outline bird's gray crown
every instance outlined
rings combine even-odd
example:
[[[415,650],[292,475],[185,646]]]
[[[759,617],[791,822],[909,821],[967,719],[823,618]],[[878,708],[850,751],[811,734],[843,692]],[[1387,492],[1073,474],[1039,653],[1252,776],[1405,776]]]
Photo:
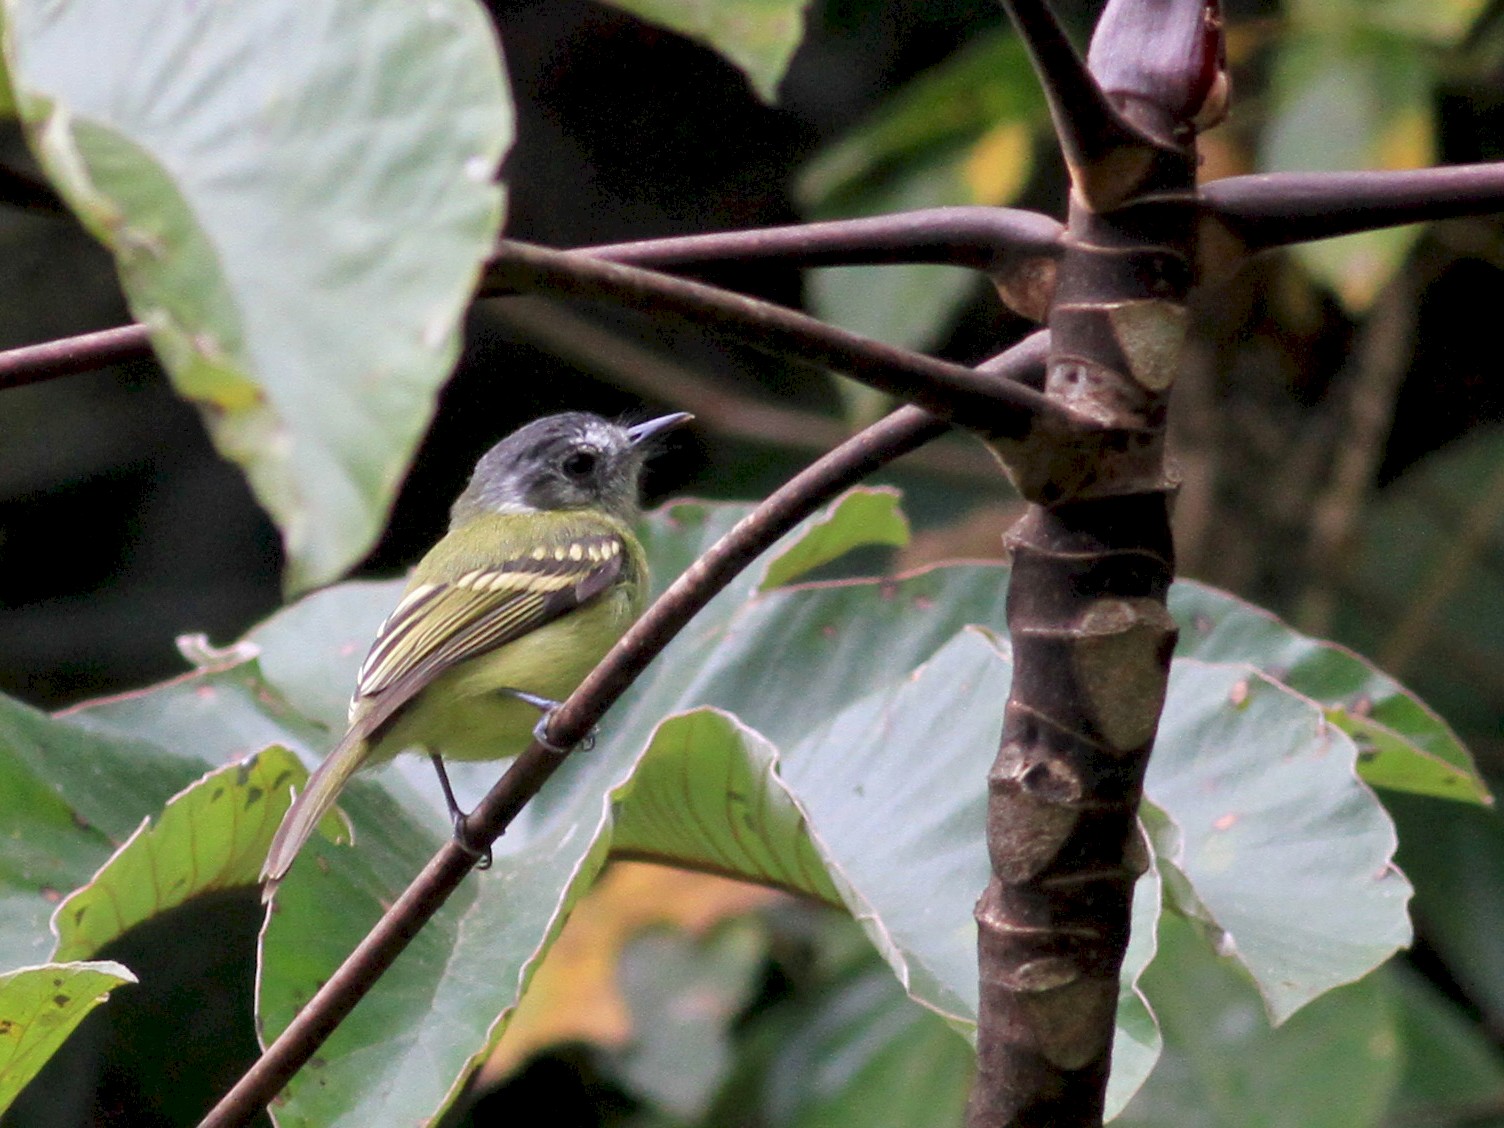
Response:
[[[662,429],[650,423],[628,428],[591,413],[571,412],[546,417],[524,426],[497,444],[480,459],[469,483],[451,510],[451,529],[486,513],[529,512],[544,510],[601,509],[622,520],[631,522],[638,514],[639,479],[647,451],[641,440]],[[664,417],[663,427],[679,423],[688,417]]]

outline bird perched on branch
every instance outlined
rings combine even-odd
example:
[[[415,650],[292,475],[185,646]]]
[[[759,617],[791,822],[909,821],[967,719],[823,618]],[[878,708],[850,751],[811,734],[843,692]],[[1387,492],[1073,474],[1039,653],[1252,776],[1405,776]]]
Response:
[[[452,509],[449,530],[418,564],[398,605],[385,620],[360,669],[346,732],[293,802],[274,837],[261,873],[268,897],[355,770],[386,761],[405,749],[421,749],[432,755],[460,844],[489,860],[489,851],[468,844],[442,759],[491,760],[515,756],[541,731],[550,711],[578,685],[642,611],[647,588],[646,556],[630,526],[639,513],[639,480],[652,438],[693,418],[678,412],[632,426],[617,425],[591,413],[573,412],[542,418],[516,431],[485,454]]]

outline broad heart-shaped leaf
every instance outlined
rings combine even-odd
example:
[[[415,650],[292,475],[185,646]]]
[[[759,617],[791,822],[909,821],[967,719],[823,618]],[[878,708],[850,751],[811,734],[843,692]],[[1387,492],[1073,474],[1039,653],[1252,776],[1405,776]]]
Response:
[[[934,569],[898,580],[805,585],[760,592],[755,569],[714,602],[607,718],[599,747],[573,757],[501,842],[495,868],[468,886],[328,1047],[315,1080],[300,1080],[282,1115],[290,1123],[431,1115],[491,1040],[537,952],[610,850],[747,875],[830,899],[833,893],[860,919],[913,995],[964,1028],[975,1013],[975,958],[971,905],[986,879],[982,788],[963,783],[986,778],[1009,676],[1007,657],[967,622],[1000,623],[1007,570],[992,565]],[[260,997],[268,1034],[279,1028],[413,872],[422,841],[436,845],[445,829],[435,799],[364,813],[374,788],[354,792],[348,805],[359,836],[355,851],[317,843],[289,877],[267,931]],[[1266,722],[1307,734],[1296,752],[1326,751],[1315,777],[1298,761],[1288,806],[1269,815],[1289,849],[1235,854],[1226,871],[1206,872],[1176,854],[1192,883],[1179,891],[1196,906],[1217,905],[1223,887],[1302,884],[1312,897],[1354,898],[1359,925],[1381,936],[1355,935],[1344,958],[1325,971],[1333,983],[1361,974],[1402,928],[1403,906],[1372,873],[1386,861],[1352,849],[1312,864],[1323,810],[1346,804],[1384,818],[1373,798],[1326,736],[1320,706],[1271,682]],[[397,598],[395,588],[350,585],[309,598],[257,632],[262,670],[287,700],[332,711],[360,656],[359,639]],[[742,509],[682,504],[650,521],[644,533],[661,582],[742,515]],[[1173,825],[1201,828],[1208,820],[1204,796],[1222,783],[1194,746],[1165,750],[1160,755],[1185,761],[1166,794],[1151,793]],[[1127,994],[1116,1099],[1124,1100],[1152,1063],[1157,1035],[1142,1002]],[[1237,763],[1259,765],[1264,738],[1252,724],[1223,735],[1225,754]],[[1197,734],[1225,713],[1226,693],[1199,699],[1194,692],[1176,704]],[[1269,929],[1295,932],[1309,905],[1294,898],[1267,907]],[[413,846],[405,862],[390,847],[398,842]],[[364,1084],[374,1070],[385,1079],[377,1091]],[[334,679],[318,673],[323,664],[344,669]],[[1284,974],[1277,960],[1254,970]]]
[[[1145,790],[1175,825],[1155,843],[1179,910],[1206,922],[1215,930],[1219,951],[1238,960],[1253,976],[1272,1018],[1278,1023],[1319,994],[1366,974],[1412,938],[1406,908],[1412,889],[1392,861],[1397,843],[1392,823],[1372,793],[1355,779],[1356,749],[1345,733],[1327,723],[1320,707],[1249,667],[1181,661],[1175,667]]]
[[[115,987],[138,981],[128,969],[113,961],[57,963],[25,968],[0,976],[0,1113],[9,1107],[23,1088],[91,1010],[105,1000]]]
[[[616,1056],[615,1071],[637,1092],[647,1095],[654,1107],[688,1122],[702,1118],[731,1065],[733,1024],[760,989],[767,949],[761,927],[746,919],[725,923],[703,939],[682,931],[658,928],[634,938],[620,957],[618,975],[629,1011],[648,1020],[637,1023],[631,1045]],[[647,1016],[669,1016],[670,1021],[657,1021]]]
[[[333,579],[367,551],[458,350],[460,321],[499,224],[500,193],[492,178],[511,134],[511,115],[494,34],[474,0],[335,0],[186,4],[171,0],[5,0],[5,54],[23,122],[48,175],[86,225],[114,252],[131,310],[146,327],[179,392],[199,405],[219,451],[244,467],[256,495],[282,530],[295,589]]]
[[[1170,610],[1182,628],[1176,655],[1214,662],[1250,662],[1267,675],[1323,705],[1328,719],[1359,743],[1361,775],[1371,784],[1396,790],[1481,803],[1492,802],[1470,754],[1444,720],[1400,684],[1345,647],[1305,637],[1269,613],[1222,591],[1184,580],[1171,587]]]
[[[62,896],[86,881],[143,819],[158,812],[164,799],[188,784],[211,765],[185,754],[165,750],[142,738],[96,732],[74,718],[54,718],[0,696],[0,824],[6,828],[0,843],[0,967],[35,964],[46,959],[54,941],[47,922]]]
[[[248,761],[218,768],[169,801],[155,825],[146,819],[89,883],[74,891],[59,905],[52,922],[59,942],[52,958],[62,962],[90,957],[129,928],[205,892],[255,884],[270,841],[289,804],[291,786],[301,786],[307,775],[300,761],[284,747],[272,745]]]
[[[791,58],[803,38],[808,0],[605,0],[612,6],[706,44],[740,69],[763,101],[773,103]]]
[[[967,624],[1001,627],[1008,571],[994,565],[940,567],[897,579],[806,584],[760,591],[764,569],[751,568],[719,596],[606,718],[598,747],[574,754],[498,845],[495,868],[468,881],[299,1080],[278,1115],[284,1123],[395,1123],[437,1115],[496,1037],[537,956],[611,850],[734,871],[838,900],[856,914],[913,995],[963,1029],[974,1014],[976,975],[971,907],[985,880],[982,781],[994,752],[1010,668],[1001,642]],[[1313,701],[1241,667],[1236,679],[1258,681],[1257,711],[1236,708],[1225,682],[1198,695],[1195,672],[1171,697],[1172,712],[1155,761],[1176,765],[1165,787],[1151,780],[1175,903],[1218,922],[1257,974],[1284,975],[1289,966],[1255,941],[1282,930],[1303,937],[1313,900],[1349,906],[1353,933],[1336,935],[1331,966],[1300,965],[1304,988],[1353,978],[1393,943],[1404,916],[1371,829],[1382,813],[1353,773],[1354,748]],[[257,740],[303,749],[332,744],[356,665],[401,585],[357,583],[323,591],[286,610],[252,634],[260,660],[190,676],[151,692],[103,703],[69,719],[103,744],[135,730],[150,749],[181,737],[194,754],[227,759]],[[281,889],[264,938],[258,1000],[267,1035],[274,1034],[344,956],[448,832],[427,764],[408,756],[373,780],[358,780],[341,800],[358,833],[354,849],[315,839]],[[642,533],[661,586],[746,513],[745,508],[679,503],[648,519]],[[1129,1091],[1153,1057],[1155,1032],[1141,1004],[1126,993],[1117,1085]],[[1269,824],[1249,848],[1218,853],[1227,796]],[[1247,885],[1263,915],[1249,926],[1225,895]],[[1288,738],[1293,759],[1268,763],[1268,740],[1254,722]],[[473,792],[496,776],[495,765],[468,765],[458,781]],[[1152,885],[1134,908],[1153,920]],[[1219,743],[1211,757],[1198,744],[1209,732]],[[1299,898],[1268,895],[1299,884]],[[1336,838],[1322,819],[1340,813]]]
[[[881,964],[872,959],[816,990],[756,1015],[745,1036],[741,1077],[729,1087],[705,1124],[751,1122],[771,1128],[950,1128],[961,1124],[974,1069],[974,1053],[941,1019],[915,1006]]]
[[[1282,1026],[1272,1030],[1264,1020],[1260,999],[1238,970],[1214,956],[1190,922],[1170,912],[1161,918],[1158,940],[1163,954],[1144,976],[1144,989],[1154,1001],[1164,1031],[1165,1049],[1160,1066],[1116,1123],[1132,1128],[1201,1125],[1217,1128],[1267,1128],[1276,1124],[1304,1128],[1342,1128],[1380,1124],[1400,1067],[1394,1019],[1381,975],[1372,976],[1323,996]]]

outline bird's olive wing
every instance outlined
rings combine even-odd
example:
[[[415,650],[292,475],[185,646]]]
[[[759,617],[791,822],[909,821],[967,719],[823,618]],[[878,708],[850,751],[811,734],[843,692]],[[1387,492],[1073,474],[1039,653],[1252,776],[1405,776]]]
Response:
[[[625,548],[618,536],[600,533],[533,550],[530,554],[484,569],[474,570],[442,583],[421,583],[412,588],[384,622],[359,672],[354,705],[367,707],[358,720],[370,734],[443,672],[464,661],[496,649],[572,611],[608,590],[623,572]]]

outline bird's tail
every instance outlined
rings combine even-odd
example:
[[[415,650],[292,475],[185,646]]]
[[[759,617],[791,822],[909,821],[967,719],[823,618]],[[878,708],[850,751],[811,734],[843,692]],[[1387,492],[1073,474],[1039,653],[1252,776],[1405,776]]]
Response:
[[[270,900],[278,882],[286,875],[297,855],[331,807],[348,779],[366,759],[365,741],[352,729],[310,776],[304,789],[296,796],[274,836],[261,871],[261,879],[264,883],[263,900]]]

